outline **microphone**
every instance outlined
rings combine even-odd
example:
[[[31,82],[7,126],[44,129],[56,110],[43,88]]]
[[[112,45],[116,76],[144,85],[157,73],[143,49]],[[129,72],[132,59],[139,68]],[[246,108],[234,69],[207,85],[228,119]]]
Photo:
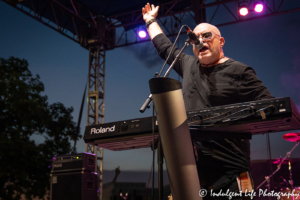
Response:
[[[184,25],[185,28],[189,37],[189,40],[193,41],[194,44],[196,49],[200,49],[199,50],[203,48],[203,43],[200,37],[200,40],[199,40],[194,32],[186,25]]]

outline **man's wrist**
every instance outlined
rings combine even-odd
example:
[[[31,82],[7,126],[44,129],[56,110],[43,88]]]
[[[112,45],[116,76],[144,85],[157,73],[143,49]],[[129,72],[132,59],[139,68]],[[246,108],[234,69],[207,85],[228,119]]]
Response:
[[[147,29],[150,25],[151,24],[154,22],[156,22],[156,20],[157,19],[153,18],[149,20],[148,20],[145,22],[146,26]]]

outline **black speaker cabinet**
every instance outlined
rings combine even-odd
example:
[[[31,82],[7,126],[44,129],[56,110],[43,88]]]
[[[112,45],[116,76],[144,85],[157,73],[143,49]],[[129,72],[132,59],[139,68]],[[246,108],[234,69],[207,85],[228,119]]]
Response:
[[[51,174],[50,191],[50,200],[68,200],[66,199],[75,200],[96,200],[97,198],[98,182],[97,184],[98,178],[98,174],[93,172],[83,171],[79,171],[75,172],[57,173]]]

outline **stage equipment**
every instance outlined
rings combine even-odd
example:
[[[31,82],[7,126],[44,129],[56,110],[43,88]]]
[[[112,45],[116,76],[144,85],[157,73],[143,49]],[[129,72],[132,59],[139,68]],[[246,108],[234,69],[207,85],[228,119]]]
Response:
[[[269,192],[271,192],[270,185],[270,178],[276,173],[280,170],[281,166],[287,159],[291,154],[293,150],[297,147],[300,141],[300,134],[298,133],[288,133],[283,136],[283,139],[288,140],[286,141],[296,142],[296,144],[294,146],[291,150],[292,151],[287,152],[286,156],[283,159],[279,158],[280,162],[278,163],[277,168],[271,175],[265,177],[266,181],[265,179],[256,189],[257,190],[265,183],[267,182],[269,184],[267,184]],[[292,176],[291,165],[291,160],[288,160],[290,176],[289,183],[291,186],[291,190],[293,190],[294,189]]]
[[[281,157],[278,159],[272,160],[272,164],[280,164],[278,163],[284,164],[288,164],[290,161],[290,163],[294,163],[294,160],[290,159],[286,159],[286,160],[282,162],[282,158]]]
[[[247,2],[243,2],[239,3],[239,13],[241,16],[245,16],[248,15],[249,11],[248,9],[248,5]]]
[[[147,36],[147,34],[145,30],[140,30],[138,33],[139,37],[142,38],[146,38]]]
[[[97,197],[98,183],[98,177],[97,173],[93,172],[83,171],[72,171],[74,172],[55,173],[51,174],[50,179],[51,177],[50,188],[50,200],[64,200],[68,199],[73,200],[95,200],[99,197]]]
[[[203,47],[203,43],[201,38],[197,38],[199,37],[186,25],[184,25],[184,27],[186,30],[190,40],[193,42],[196,49],[202,49]]]
[[[149,81],[150,90],[153,95],[154,104],[157,115],[157,119],[159,126],[159,131],[166,163],[170,185],[172,195],[174,200],[179,200],[183,199],[196,200],[203,199],[199,196],[200,186],[194,155],[193,146],[191,140],[185,108],[181,88],[181,83],[176,80],[164,77],[157,77],[159,78],[154,78]]]
[[[259,13],[263,11],[264,9],[264,5],[262,1],[260,0],[256,0],[254,3],[254,9],[253,7],[254,11],[255,11]]]
[[[51,173],[67,172],[74,171],[86,171],[95,172],[95,154],[87,153],[80,153],[78,154],[73,154],[63,155],[57,156],[52,159],[52,169]]]
[[[226,138],[247,139],[251,138],[251,134],[260,134],[300,129],[300,114],[293,102],[289,97],[284,97],[265,100],[253,101],[208,108],[195,111],[188,111],[187,114],[189,126],[194,137]],[[107,149],[116,151],[137,148],[150,147],[152,143],[152,117],[146,117],[137,119],[127,120],[87,126],[84,134],[84,142],[91,143]],[[158,125],[156,121],[155,129],[156,139],[158,138]]]
[[[64,155],[57,156],[52,159],[52,169],[50,177],[50,200],[63,200],[67,199],[78,200],[84,200],[88,199],[90,200],[94,200],[98,199],[97,193],[98,187],[98,175],[95,171],[95,154],[85,153],[78,154],[74,154]]]
[[[300,132],[296,132],[294,133],[288,133],[283,136],[283,140],[284,139],[291,142],[296,142],[300,140]]]

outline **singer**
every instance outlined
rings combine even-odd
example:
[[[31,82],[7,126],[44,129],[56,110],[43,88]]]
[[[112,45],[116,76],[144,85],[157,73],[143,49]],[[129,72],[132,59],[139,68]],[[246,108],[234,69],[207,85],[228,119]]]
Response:
[[[201,23],[195,27],[193,32],[198,39],[202,38],[203,44],[203,48],[197,48],[193,44],[193,51],[195,56],[188,55],[183,53],[173,68],[183,79],[183,95],[185,103],[186,111],[197,110],[214,106],[271,98],[274,98],[269,91],[257,77],[254,71],[251,67],[227,57],[224,55],[223,48],[225,41],[217,27],[207,23]],[[208,190],[208,195],[204,197],[205,200],[214,199],[228,199],[228,197],[209,197],[210,191],[217,193],[222,190],[225,194],[228,189],[232,192],[238,192],[244,188],[239,188],[237,180],[243,173],[249,181],[250,185],[253,184],[251,176],[250,161],[250,145],[249,140],[237,139],[214,139],[209,138],[198,140],[193,139],[196,161],[201,188]],[[163,32],[156,20],[159,8],[160,7],[148,4],[142,8],[143,18],[152,41],[161,58],[166,59],[170,52],[172,44]],[[167,64],[172,63],[179,51],[176,47],[171,54]],[[248,197],[236,197],[232,199],[240,199]]]

